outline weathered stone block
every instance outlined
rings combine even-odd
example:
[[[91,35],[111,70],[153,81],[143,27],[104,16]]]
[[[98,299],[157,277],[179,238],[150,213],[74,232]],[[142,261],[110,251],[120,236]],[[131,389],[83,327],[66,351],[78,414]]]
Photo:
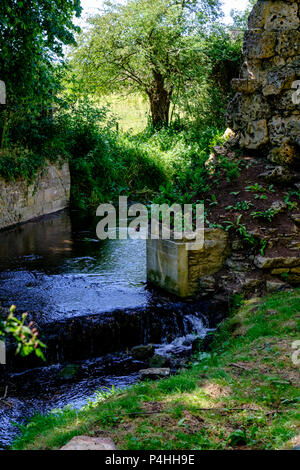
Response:
[[[252,129],[248,129],[249,123],[256,122],[267,119],[265,118],[271,117],[271,110],[269,105],[267,101],[264,97],[259,94],[247,95],[249,94],[242,95],[241,93],[237,93],[228,108],[228,112],[230,121],[231,129],[236,130],[243,128],[247,129],[247,133],[252,133]]]
[[[234,130],[239,140],[240,146],[249,149],[261,148],[270,157],[273,162],[284,165],[294,165],[298,160],[300,144],[300,26],[299,1],[283,1],[259,0],[253,9],[249,17],[249,29],[244,36],[244,60],[240,73],[240,79],[233,79],[233,86],[238,92],[229,105],[227,114],[228,126]]]
[[[268,31],[277,30],[297,29],[298,23],[298,6],[296,2],[290,3],[282,1],[264,1],[259,0],[249,16],[248,23],[249,29],[264,29]]]
[[[275,55],[276,35],[274,32],[269,32],[255,31],[251,30],[246,32],[244,37],[243,54],[252,59],[263,59],[272,57]]]
[[[118,450],[114,443],[110,438],[97,438],[89,436],[76,436],[70,440],[67,444],[63,446],[60,450],[75,451],[89,451],[93,450],[95,451],[102,450],[109,451],[114,450]]]
[[[246,130],[242,135],[241,133],[240,145],[248,149],[257,149],[264,145],[266,145],[269,141],[269,137],[267,123],[265,119],[259,121],[249,122]]]
[[[267,8],[266,10],[266,2],[264,1],[258,1],[254,6],[248,18],[248,28],[249,30],[254,29],[263,29],[265,24]]]
[[[159,379],[167,377],[170,375],[170,368],[149,368],[147,369],[141,369],[139,372],[140,380],[147,380],[145,379],[152,380]]]
[[[295,70],[287,68],[282,69],[280,68],[278,69],[272,70],[267,73],[266,80],[262,90],[264,96],[275,95],[279,95],[284,88],[291,88],[292,83],[295,77]]]
[[[256,255],[254,262],[257,267],[261,269],[270,269],[275,268],[290,267],[288,268],[296,267],[300,266],[300,257],[274,257],[270,258],[259,255],[257,257]]]
[[[292,144],[287,141],[288,142],[284,142],[278,147],[273,148],[270,153],[269,156],[270,161],[271,161],[280,165],[285,164],[289,165],[293,165],[300,161],[300,153],[299,148]]]
[[[296,286],[300,285],[300,274],[294,273],[289,273],[287,277],[287,281],[292,285]]]
[[[243,63],[241,67],[240,76],[243,79],[254,80],[258,82],[260,84],[261,80],[265,77],[266,73],[263,69],[262,71],[261,65],[262,61],[257,59],[253,59],[252,57],[251,61],[248,57],[245,57],[245,61]]]
[[[52,202],[58,199],[60,195],[58,189],[55,188],[57,187],[52,187],[54,188],[49,188],[44,190],[44,198],[45,202]]]
[[[221,269],[226,259],[230,252],[228,240],[228,235],[224,230],[218,229],[205,229],[204,242],[204,246],[196,250],[187,250],[184,242],[169,240],[147,240],[147,280],[181,297],[188,297],[194,295],[198,288],[200,279],[215,273]]]
[[[257,90],[259,85],[257,81],[254,79],[250,79],[245,78],[241,79],[233,79],[231,85],[232,83],[232,88],[239,92],[249,93],[249,94],[253,93]]]
[[[293,56],[300,55],[300,31],[290,31],[282,33],[278,35],[278,42],[277,44],[276,51],[280,56],[285,57],[289,57]]]
[[[271,271],[272,276],[273,275],[280,275],[284,273],[287,273],[291,270],[288,268],[276,268]]]

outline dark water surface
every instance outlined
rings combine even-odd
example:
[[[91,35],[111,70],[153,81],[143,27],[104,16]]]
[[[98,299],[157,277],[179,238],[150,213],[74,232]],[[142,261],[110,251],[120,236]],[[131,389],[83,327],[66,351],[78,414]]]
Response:
[[[65,211],[34,222],[30,222],[12,230],[0,233],[0,302],[6,306],[13,300],[19,309],[39,311],[45,322],[84,314],[106,312],[115,308],[127,308],[142,305],[148,300],[148,294],[145,288],[146,274],[145,255],[145,240],[98,240],[96,236],[96,219],[81,216],[75,212],[70,215]]]
[[[209,329],[214,326],[221,314],[216,316],[216,306],[181,302],[146,288],[146,253],[145,240],[113,240],[99,241],[96,236],[96,220],[75,212],[65,211],[0,233],[0,305],[7,307],[16,303],[19,312],[28,311],[30,318],[34,319],[48,347],[46,364],[32,362],[31,358],[19,363],[13,356],[9,356],[8,392],[5,401],[0,401],[0,448],[9,445],[17,430],[11,421],[22,422],[22,417],[29,416],[35,412],[44,412],[69,405],[80,408],[95,391],[104,387],[125,387],[138,381],[138,370],[148,365],[132,359],[128,351],[134,345],[151,342],[157,344],[157,353],[183,355],[189,352],[196,334],[203,338]],[[70,378],[64,372],[67,364],[74,364],[74,372]],[[214,321],[209,320],[213,312]]]

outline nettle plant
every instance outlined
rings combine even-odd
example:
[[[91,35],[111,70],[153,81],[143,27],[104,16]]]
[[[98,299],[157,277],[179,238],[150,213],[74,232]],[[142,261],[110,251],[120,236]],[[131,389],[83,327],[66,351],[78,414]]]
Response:
[[[47,346],[38,339],[38,331],[33,322],[26,324],[27,314],[23,313],[20,320],[15,316],[16,306],[12,305],[10,308],[9,315],[5,318],[0,318],[0,341],[4,342],[5,339],[12,338],[17,343],[16,354],[20,354],[22,356],[27,356],[34,352],[38,358],[45,360],[43,349]]]

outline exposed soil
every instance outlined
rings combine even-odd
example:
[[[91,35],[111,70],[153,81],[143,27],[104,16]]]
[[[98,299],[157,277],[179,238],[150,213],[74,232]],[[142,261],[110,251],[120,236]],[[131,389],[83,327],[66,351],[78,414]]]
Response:
[[[239,223],[245,226],[248,233],[256,238],[268,242],[263,253],[269,257],[290,257],[300,256],[296,243],[292,250],[287,246],[292,238],[294,242],[299,242],[299,234],[295,239],[296,226],[292,218],[292,214],[299,214],[299,198],[300,192],[294,184],[271,184],[266,182],[262,175],[271,164],[262,155],[255,158],[245,155],[240,159],[240,175],[235,181],[222,181],[222,185],[216,186],[213,195],[217,202],[211,201],[211,196],[205,202],[205,208],[207,212],[207,218],[210,224],[219,224],[226,228],[230,225],[228,221],[236,223],[241,215]],[[274,203],[276,207],[280,203],[282,207],[269,222],[263,215],[255,217],[255,212],[264,212],[271,208]],[[232,241],[236,238],[236,230],[228,229]],[[248,207],[243,206],[247,203]]]

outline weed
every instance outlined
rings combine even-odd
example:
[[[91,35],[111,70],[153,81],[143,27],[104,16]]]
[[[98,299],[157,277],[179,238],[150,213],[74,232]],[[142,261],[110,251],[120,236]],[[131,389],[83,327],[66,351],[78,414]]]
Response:
[[[254,218],[261,218],[265,219],[269,222],[271,222],[273,219],[278,213],[278,211],[274,209],[270,208],[264,211],[255,211],[251,213],[251,216]]]
[[[252,245],[256,245],[257,241],[257,240],[253,235],[249,234],[245,225],[241,223],[242,215],[238,215],[236,222],[230,221],[224,221],[225,224],[227,224],[225,228],[226,231],[233,230],[237,232],[244,240]]]
[[[240,201],[236,203],[235,206],[233,206],[231,205],[226,207],[225,210],[232,211],[232,210],[239,211],[246,211],[250,209],[250,207],[253,207],[253,205],[251,202],[247,201]]]

